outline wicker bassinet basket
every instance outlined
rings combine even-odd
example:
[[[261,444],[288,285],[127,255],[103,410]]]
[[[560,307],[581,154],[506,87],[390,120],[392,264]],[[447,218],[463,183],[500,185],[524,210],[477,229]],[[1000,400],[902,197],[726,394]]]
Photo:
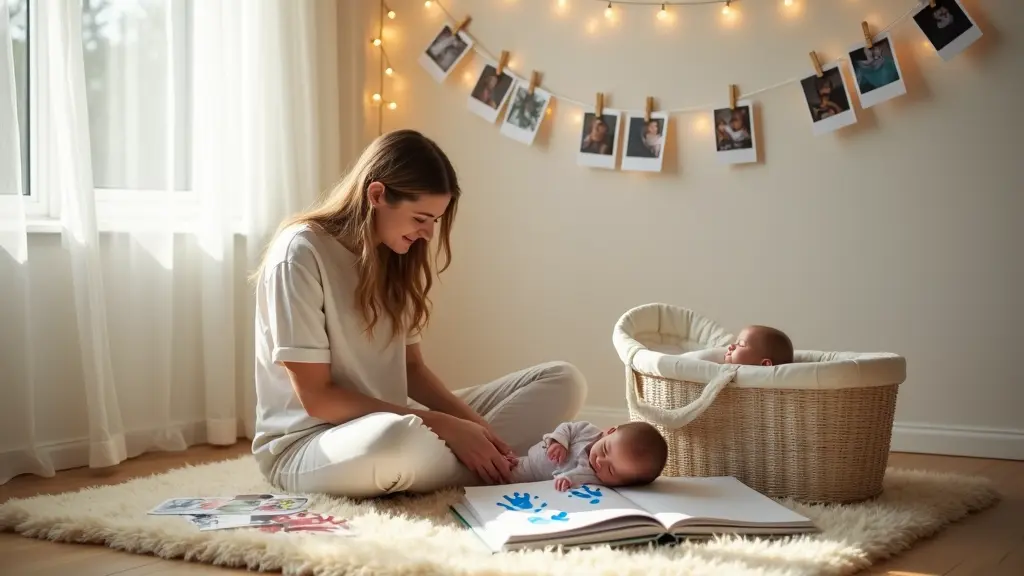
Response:
[[[612,340],[626,367],[627,401],[631,420],[649,421],[659,429],[670,447],[664,476],[732,476],[768,496],[817,503],[850,503],[879,495],[887,465],[898,386],[905,380],[906,360],[896,354],[796,351],[794,364],[773,367],[728,365],[713,361],[722,356],[722,348],[732,342],[734,337],[713,322],[686,308],[652,303],[626,312],[616,325]]]

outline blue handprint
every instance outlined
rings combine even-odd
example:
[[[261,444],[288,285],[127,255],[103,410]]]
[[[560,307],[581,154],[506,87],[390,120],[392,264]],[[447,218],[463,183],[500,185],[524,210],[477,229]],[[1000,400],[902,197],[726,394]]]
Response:
[[[548,519],[542,516],[532,516],[528,518],[528,521],[534,524],[547,524],[551,521],[557,521],[566,522],[569,520],[569,516],[567,512],[563,511],[556,514],[552,514]]]
[[[548,505],[546,502],[541,502],[539,506],[531,501],[531,496],[528,492],[521,494],[515,491],[512,496],[504,495],[503,497],[509,504],[499,502],[495,504],[510,511],[522,511],[534,509],[534,512],[539,512]],[[532,496],[533,500],[538,500],[539,496]]]
[[[591,488],[588,484],[581,485],[582,491],[574,489],[570,491],[569,497],[573,497],[573,496],[584,499],[590,499],[589,504],[598,504],[603,495],[600,488]]]

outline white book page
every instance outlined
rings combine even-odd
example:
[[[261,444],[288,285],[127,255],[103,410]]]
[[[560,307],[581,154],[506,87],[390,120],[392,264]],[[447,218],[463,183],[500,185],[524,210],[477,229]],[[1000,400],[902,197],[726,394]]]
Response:
[[[590,485],[561,492],[556,491],[553,480],[500,486],[466,487],[465,501],[485,530],[501,532],[511,539],[564,532],[580,529],[613,519],[639,515],[637,524],[653,524],[653,517],[611,489],[594,485]]]
[[[668,528],[681,522],[704,525],[747,526],[755,525],[774,526],[801,526],[810,524],[809,519],[777,503],[766,496],[750,488],[733,477],[694,478],[690,477],[661,477],[652,483],[643,487],[616,488],[620,493],[640,507],[649,511]]]

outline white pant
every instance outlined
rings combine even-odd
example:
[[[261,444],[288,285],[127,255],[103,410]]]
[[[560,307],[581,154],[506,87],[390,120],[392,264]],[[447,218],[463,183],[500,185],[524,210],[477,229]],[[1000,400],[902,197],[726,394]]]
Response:
[[[321,430],[301,439],[285,450],[269,468],[268,481],[289,493],[321,493],[358,498],[379,496],[397,492],[430,492],[444,487],[482,484],[481,480],[460,462],[446,444],[415,415],[399,415],[392,413],[373,413],[341,425]],[[574,418],[586,398],[586,385],[583,376],[572,364],[553,361],[510,374],[487,384],[454,391],[490,423],[499,437],[517,453],[525,456],[529,448],[560,423]]]

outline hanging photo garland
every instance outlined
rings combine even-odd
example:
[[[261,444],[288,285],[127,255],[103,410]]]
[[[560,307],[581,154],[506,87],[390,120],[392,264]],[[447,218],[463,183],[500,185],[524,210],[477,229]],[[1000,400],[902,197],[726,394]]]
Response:
[[[582,108],[583,116],[576,162],[584,167],[660,172],[672,114],[710,113],[717,159],[725,165],[758,162],[758,135],[756,131],[754,96],[793,83],[799,84],[807,105],[813,135],[822,135],[857,123],[857,115],[850,98],[851,89],[841,70],[844,62],[849,66],[861,107],[868,109],[908,93],[903,72],[891,38],[892,30],[911,17],[942,59],[948,61],[982,37],[982,32],[959,0],[922,0],[880,31],[873,32],[866,21],[861,23],[863,40],[851,46],[845,56],[823,64],[814,51],[810,52],[813,73],[739,95],[736,86],[729,86],[729,98],[724,103],[655,111],[651,96],[642,111],[605,108],[605,94],[598,93],[593,105],[544,89],[537,70],[527,78],[508,67],[509,53],[505,50],[496,56],[468,32],[469,15],[458,21],[439,0],[426,0],[425,6],[441,9],[448,19],[418,58],[419,64],[435,81],[443,83],[471,50],[483,57],[484,65],[466,100],[468,109],[488,122],[500,124],[500,134],[531,146],[554,99]],[[604,15],[613,19],[615,6],[641,8],[649,4],[660,6],[656,17],[666,19],[668,6],[721,4],[723,13],[728,15],[735,0],[694,0],[687,2],[608,2]],[[373,41],[382,51],[381,66],[391,70],[378,37]],[[384,105],[379,92],[374,100]],[[381,2],[383,28],[384,6]],[[395,102],[386,103],[393,110]]]

